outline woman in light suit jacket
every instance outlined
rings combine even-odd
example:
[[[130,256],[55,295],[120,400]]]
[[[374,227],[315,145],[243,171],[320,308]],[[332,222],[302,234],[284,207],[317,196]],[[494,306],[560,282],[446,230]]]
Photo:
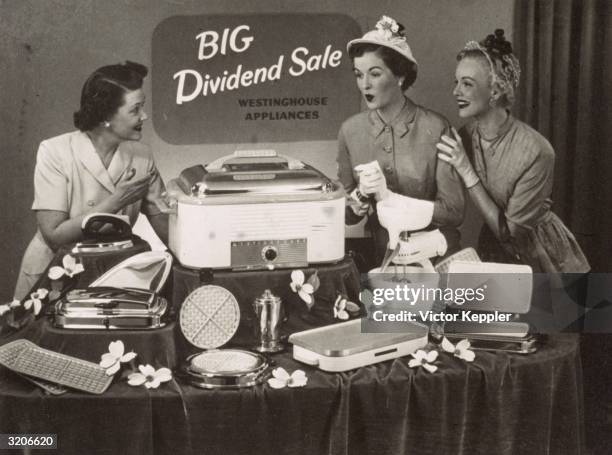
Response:
[[[90,213],[101,212],[127,215],[133,226],[140,212],[145,214],[156,232],[163,241],[167,241],[167,217],[161,213],[154,202],[165,189],[148,147],[140,143],[143,122],[148,118],[144,110],[145,96],[141,86],[148,71],[146,67],[134,62],[100,67],[87,80],[82,89],[80,108],[74,115],[74,123],[78,130],[43,141],[38,150],[34,176],[34,201],[32,207],[36,214],[38,228],[24,255],[15,291],[15,298],[21,300],[36,282],[53,257],[55,251],[59,246],[81,240],[81,225],[84,217]]]

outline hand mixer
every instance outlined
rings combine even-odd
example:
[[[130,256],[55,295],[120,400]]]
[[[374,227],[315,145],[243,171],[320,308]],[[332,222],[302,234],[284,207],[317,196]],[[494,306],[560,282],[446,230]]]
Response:
[[[430,259],[444,254],[447,249],[447,243],[445,238],[439,230],[415,232],[425,228],[432,222],[434,202],[416,199],[389,192],[388,196],[377,204],[378,217],[381,225],[389,231],[389,247],[381,268],[383,273],[390,263],[402,265],[405,273],[406,265],[416,263],[420,265],[425,272],[435,272]]]

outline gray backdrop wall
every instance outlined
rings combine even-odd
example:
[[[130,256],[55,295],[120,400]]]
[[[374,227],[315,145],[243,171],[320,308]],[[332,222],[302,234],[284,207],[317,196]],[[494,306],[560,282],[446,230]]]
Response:
[[[332,12],[351,15],[364,30],[371,29],[382,13],[390,15],[405,25],[409,42],[420,65],[418,80],[408,94],[415,100],[447,116],[454,125],[459,125],[455,104],[451,95],[456,53],[469,39],[480,39],[497,27],[505,28],[510,39],[513,28],[513,0],[390,0],[374,2],[367,0],[286,1],[262,0],[245,3],[240,0],[45,0],[0,0],[0,173],[2,184],[0,236],[2,247],[0,263],[0,302],[10,299],[22,254],[35,230],[35,220],[30,208],[33,196],[32,179],[37,147],[41,140],[72,130],[72,114],[77,108],[82,84],[91,71],[102,65],[131,60],[151,65],[151,39],[154,28],[164,19],[173,15],[278,12]],[[161,173],[165,180],[173,178],[185,167],[210,161],[249,144],[234,144],[191,146],[173,146],[161,141],[148,121],[144,130],[144,141],[152,147]],[[335,175],[336,141],[312,141],[265,144],[257,147],[274,148],[285,154],[298,156],[331,176]],[[468,244],[473,243],[480,221],[470,210],[463,231]],[[355,86],[333,88],[346,91],[347,96],[358,96]],[[149,101],[151,97],[149,79],[145,88]]]

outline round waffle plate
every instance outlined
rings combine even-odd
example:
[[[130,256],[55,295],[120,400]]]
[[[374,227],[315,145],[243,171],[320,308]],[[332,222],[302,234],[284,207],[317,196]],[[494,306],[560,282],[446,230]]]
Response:
[[[240,310],[236,298],[225,288],[214,285],[205,285],[194,290],[184,301],[180,311],[180,325],[182,333],[189,342],[200,349],[214,349],[228,342],[235,333],[238,327],[240,318]]]
[[[264,380],[270,364],[263,355],[238,349],[213,350],[194,355],[188,358],[185,370],[192,384],[204,388],[237,388],[254,386]]]

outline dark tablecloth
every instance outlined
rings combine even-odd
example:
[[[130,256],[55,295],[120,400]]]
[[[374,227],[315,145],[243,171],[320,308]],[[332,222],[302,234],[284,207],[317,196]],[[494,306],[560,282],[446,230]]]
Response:
[[[267,288],[275,295],[281,298],[285,320],[280,330],[285,336],[294,332],[331,324],[342,321],[334,318],[334,302],[340,293],[355,302],[359,303],[360,276],[352,257],[347,257],[335,264],[323,264],[300,269],[308,280],[316,271],[321,286],[313,293],[314,303],[311,309],[290,287],[292,269],[285,269],[232,272],[226,271],[203,272],[183,267],[179,264],[173,265],[173,279],[172,300],[175,313],[179,311],[182,304],[188,295],[201,286],[211,284],[224,287],[234,295],[240,307],[241,319],[237,332],[230,341],[231,346],[253,347],[256,343],[254,327],[258,325],[255,320],[253,303]],[[179,348],[182,352],[190,353],[195,351],[184,341]],[[363,308],[361,313],[366,315]]]
[[[174,368],[189,355],[202,350],[189,344],[182,334],[178,322],[173,322],[178,316],[182,302],[189,293],[203,284],[213,284],[224,287],[234,294],[239,303],[241,315],[238,329],[227,345],[232,347],[251,348],[257,344],[255,334],[255,315],[252,305],[254,298],[269,289],[282,298],[286,320],[281,326],[281,331],[285,339],[290,333],[342,321],[334,318],[333,307],[337,294],[341,293],[357,301],[360,287],[359,274],[351,258],[347,257],[338,263],[321,265],[304,269],[306,277],[310,277],[316,270],[321,285],[314,294],[315,302],[311,310],[290,287],[291,279],[291,270],[239,272],[224,271],[206,275],[206,279],[203,283],[198,272],[175,265],[173,269],[173,298],[175,303],[165,318],[167,325],[161,329],[149,330],[90,330],[53,328],[51,317],[39,316],[37,320],[29,323],[19,331],[0,338],[0,345],[10,339],[26,338],[42,347],[97,363],[101,354],[107,351],[109,343],[116,340],[123,340],[127,352],[133,350],[139,354],[139,362],[148,363],[157,367],[164,366]],[[90,270],[108,270],[110,261],[115,263],[124,259],[120,255],[106,256],[91,257],[86,261]],[[85,287],[100,274],[78,279],[78,286]],[[45,305],[46,311],[52,311],[49,305]],[[57,260],[61,261],[62,256],[58,255]]]
[[[0,372],[0,433],[57,433],[60,449],[48,453],[81,454],[390,454],[580,454],[583,442],[582,380],[577,336],[568,334],[552,336],[535,354],[529,355],[478,352],[474,363],[466,363],[448,354],[441,354],[437,363],[439,370],[433,374],[408,367],[408,358],[401,358],[339,374],[326,373],[294,361],[288,353],[276,354],[274,362],[291,372],[298,368],[305,370],[309,379],[305,388],[273,389],[266,385],[240,390],[202,390],[174,379],[155,390],[130,387],[125,381],[113,383],[105,395],[96,396],[73,392],[57,397],[48,396],[3,368]]]
[[[135,351],[138,355],[136,361],[140,364],[150,364],[157,367],[165,366],[171,368],[179,366],[180,360],[176,340],[177,330],[176,323],[170,321],[163,327],[152,330],[103,330],[65,329],[54,327],[51,318],[39,318],[8,338],[8,340],[25,338],[43,348],[58,352],[96,363],[100,361],[101,355],[107,352],[110,343],[120,339],[124,344],[125,352]],[[6,340],[2,340],[0,344],[4,344]]]

